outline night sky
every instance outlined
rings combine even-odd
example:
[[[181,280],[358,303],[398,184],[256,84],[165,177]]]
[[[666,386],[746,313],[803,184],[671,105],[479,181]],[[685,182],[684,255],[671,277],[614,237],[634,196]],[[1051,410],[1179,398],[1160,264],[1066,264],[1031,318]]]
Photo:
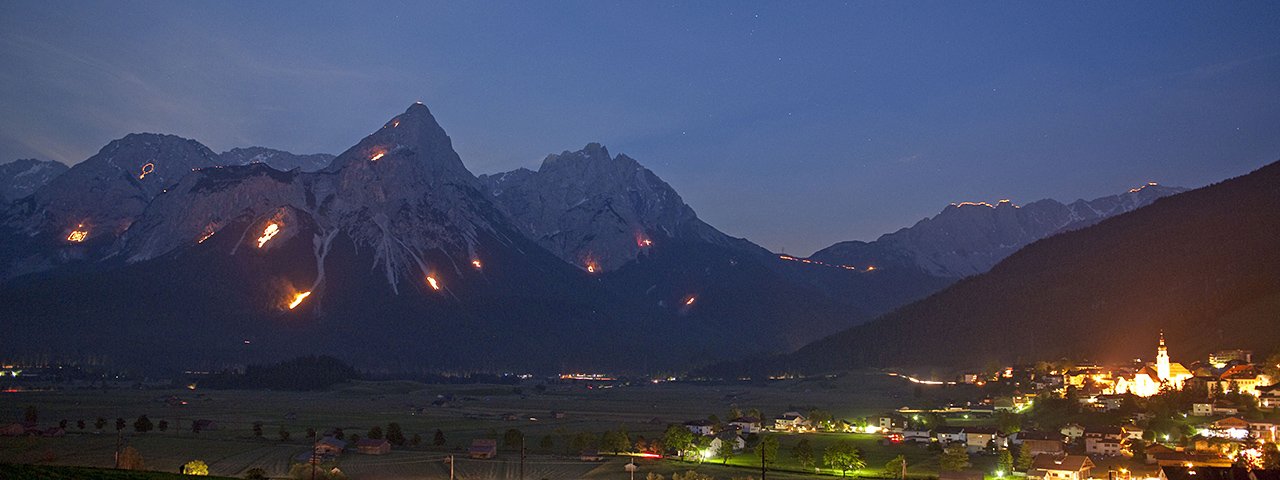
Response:
[[[802,255],[840,240],[870,239],[939,212],[948,202],[1089,198],[1119,192],[1149,181],[1194,187],[1247,172],[1280,157],[1280,2],[1061,2],[1051,5],[1022,2],[862,2],[682,3],[542,2],[372,3],[288,6],[281,2],[4,2],[0,11],[0,162],[32,156],[75,164],[126,133],[146,131],[193,137],[219,152],[238,146],[260,145],[302,153],[339,153],[417,100],[427,104],[451,136],[468,167],[477,174],[537,166],[545,155],[597,142],[634,157],[672,184],[708,223],[769,248]]]

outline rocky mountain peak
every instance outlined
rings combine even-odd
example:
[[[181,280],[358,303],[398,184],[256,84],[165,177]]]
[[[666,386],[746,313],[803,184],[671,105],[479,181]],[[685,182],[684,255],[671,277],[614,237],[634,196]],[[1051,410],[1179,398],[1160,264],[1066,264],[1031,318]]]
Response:
[[[453,148],[450,138],[426,106],[416,102],[403,113],[394,117],[377,130],[337,157],[325,171],[332,172],[347,170],[349,174],[365,176],[374,175],[387,179],[396,179],[418,183],[435,183],[439,182],[458,183],[475,187],[479,185]]]
[[[68,170],[67,166],[61,162],[32,159],[21,159],[0,166],[0,203],[7,203],[31,195],[34,191],[48,183],[57,176]]]

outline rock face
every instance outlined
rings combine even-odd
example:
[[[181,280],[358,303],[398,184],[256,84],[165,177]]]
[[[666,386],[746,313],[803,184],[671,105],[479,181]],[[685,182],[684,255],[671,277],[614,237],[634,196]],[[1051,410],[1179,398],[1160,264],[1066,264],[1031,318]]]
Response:
[[[851,241],[838,243],[815,253],[811,258],[831,264],[872,265],[881,268],[915,266],[937,277],[959,278],[986,272],[1006,257],[1029,244],[1052,235],[1089,226],[1107,218],[1144,207],[1160,198],[1185,191],[1186,189],[1149,184],[1122,194],[1098,198],[1090,201],[1080,200],[1065,205],[1054,200],[1041,200],[1019,207],[1004,199],[996,204],[968,202],[950,205],[937,215],[920,221],[913,226],[882,236],[874,242]]]
[[[11,247],[0,253],[0,279],[50,269],[68,261],[100,259],[106,250],[139,218],[150,203],[193,170],[220,165],[218,157],[199,142],[170,135],[148,134],[131,134],[107,144],[99,153],[72,167],[30,195],[10,205],[0,228],[0,237]]]
[[[242,148],[235,148],[218,155],[224,165],[246,165],[256,163],[262,163],[278,170],[286,171],[298,169],[304,172],[313,172],[321,170],[328,166],[335,156],[330,154],[295,154],[284,151],[262,147],[246,147]]]
[[[676,238],[750,250],[764,254],[765,250],[744,240],[729,237],[699,219],[673,188],[635,160],[622,154],[611,157],[606,147],[592,142],[579,151],[548,155],[536,172],[525,169],[479,177],[487,190],[512,216],[527,235],[562,259],[585,269],[613,271],[632,261],[658,243]]]
[[[35,192],[39,188],[49,183],[52,179],[68,170],[68,166],[56,161],[45,161],[34,159],[21,159],[0,166],[0,205],[8,203],[27,196]]]

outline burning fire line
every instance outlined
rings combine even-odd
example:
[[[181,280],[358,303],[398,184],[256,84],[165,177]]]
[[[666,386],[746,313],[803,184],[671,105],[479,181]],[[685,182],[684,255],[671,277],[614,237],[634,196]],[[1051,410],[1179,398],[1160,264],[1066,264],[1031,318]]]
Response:
[[[472,266],[477,269],[482,269],[482,262],[478,259],[473,259],[471,262]]]
[[[376,161],[383,157],[386,153],[387,152],[378,152],[370,158],[370,161]]]
[[[276,222],[271,222],[265,227],[262,235],[257,240],[257,247],[261,248],[275,236],[280,232],[280,225]]]
[[[67,241],[75,243],[79,243],[84,241],[87,237],[88,231],[89,230],[84,228],[84,224],[82,223],[77,225],[76,229],[70,232],[66,238]]]
[[[686,306],[692,306],[695,302],[697,298],[695,295],[690,295],[685,299],[684,304]]]
[[[306,291],[304,292],[300,292],[295,295],[292,301],[288,304],[288,308],[291,310],[296,308],[306,298],[311,294],[311,291]]]
[[[427,283],[432,289],[438,291],[442,289],[441,285],[438,280],[434,277],[429,275],[426,278]]]
[[[154,171],[155,167],[154,163],[148,162],[142,166],[140,175],[138,177],[140,180],[145,178],[146,176]]]
[[[877,270],[879,269],[874,266],[869,266],[864,269],[860,269],[856,266],[839,264],[830,264],[816,260],[805,258],[799,258],[783,254],[785,255],[778,255],[781,260],[797,262],[807,264],[823,266],[827,267],[840,268],[853,271],[858,271],[869,272]]]

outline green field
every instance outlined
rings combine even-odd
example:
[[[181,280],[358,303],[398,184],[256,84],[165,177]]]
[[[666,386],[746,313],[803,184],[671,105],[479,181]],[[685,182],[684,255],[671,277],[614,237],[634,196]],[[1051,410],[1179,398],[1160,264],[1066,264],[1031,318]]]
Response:
[[[631,459],[615,458],[599,463],[580,462],[568,443],[575,433],[625,429],[632,437],[660,438],[667,424],[717,415],[724,420],[731,408],[760,409],[768,418],[789,410],[824,409],[840,420],[870,415],[908,404],[925,404],[963,392],[935,387],[921,391],[899,379],[869,374],[830,379],[790,380],[758,384],[696,384],[668,383],[588,389],[584,384],[512,387],[491,385],[426,385],[409,382],[356,382],[324,392],[177,390],[92,390],[0,393],[0,421],[19,420],[26,405],[37,407],[42,427],[68,420],[68,435],[58,438],[0,437],[0,463],[113,467],[117,439],[113,421],[119,416],[129,423],[118,440],[139,450],[148,470],[177,472],[181,465],[196,458],[210,464],[210,474],[239,477],[252,468],[261,468],[274,476],[285,476],[293,456],[309,451],[308,426],[322,432],[335,427],[363,437],[369,428],[399,422],[408,438],[420,434],[424,444],[416,447],[405,446],[384,457],[344,453],[337,466],[356,479],[449,478],[445,455],[462,455],[473,438],[502,435],[508,428],[523,431],[531,454],[526,461],[525,478],[624,478],[623,465]],[[823,448],[839,439],[850,439],[860,447],[869,467],[858,474],[875,477],[886,462],[898,454],[906,455],[912,475],[936,475],[937,455],[920,446],[879,444],[877,436],[858,434],[807,434],[819,459]],[[668,460],[638,459],[639,476],[692,469],[722,478],[758,475],[759,461],[747,451],[722,466],[719,458],[700,464]],[[458,479],[518,478],[518,455],[505,448],[494,461],[457,459]],[[776,469],[795,472],[792,476],[810,476],[788,454],[800,435],[782,435]],[[133,433],[133,420],[145,413],[154,424],[167,419],[170,430]],[[191,423],[198,418],[217,422],[217,430],[191,433]],[[173,394],[189,404],[170,407],[160,400]],[[445,446],[429,446],[437,428],[445,434]],[[96,432],[93,423],[98,416],[109,420],[104,432]],[[446,406],[431,406],[432,401],[448,396],[454,399]],[[263,437],[254,437],[252,423],[262,422]],[[539,447],[544,435],[552,438],[551,449]],[[290,431],[290,440],[280,440],[279,429]],[[564,418],[550,418],[551,410],[565,412]],[[82,418],[88,423],[83,431],[75,423]],[[975,456],[976,465],[994,461]],[[502,419],[512,413],[516,420]]]

